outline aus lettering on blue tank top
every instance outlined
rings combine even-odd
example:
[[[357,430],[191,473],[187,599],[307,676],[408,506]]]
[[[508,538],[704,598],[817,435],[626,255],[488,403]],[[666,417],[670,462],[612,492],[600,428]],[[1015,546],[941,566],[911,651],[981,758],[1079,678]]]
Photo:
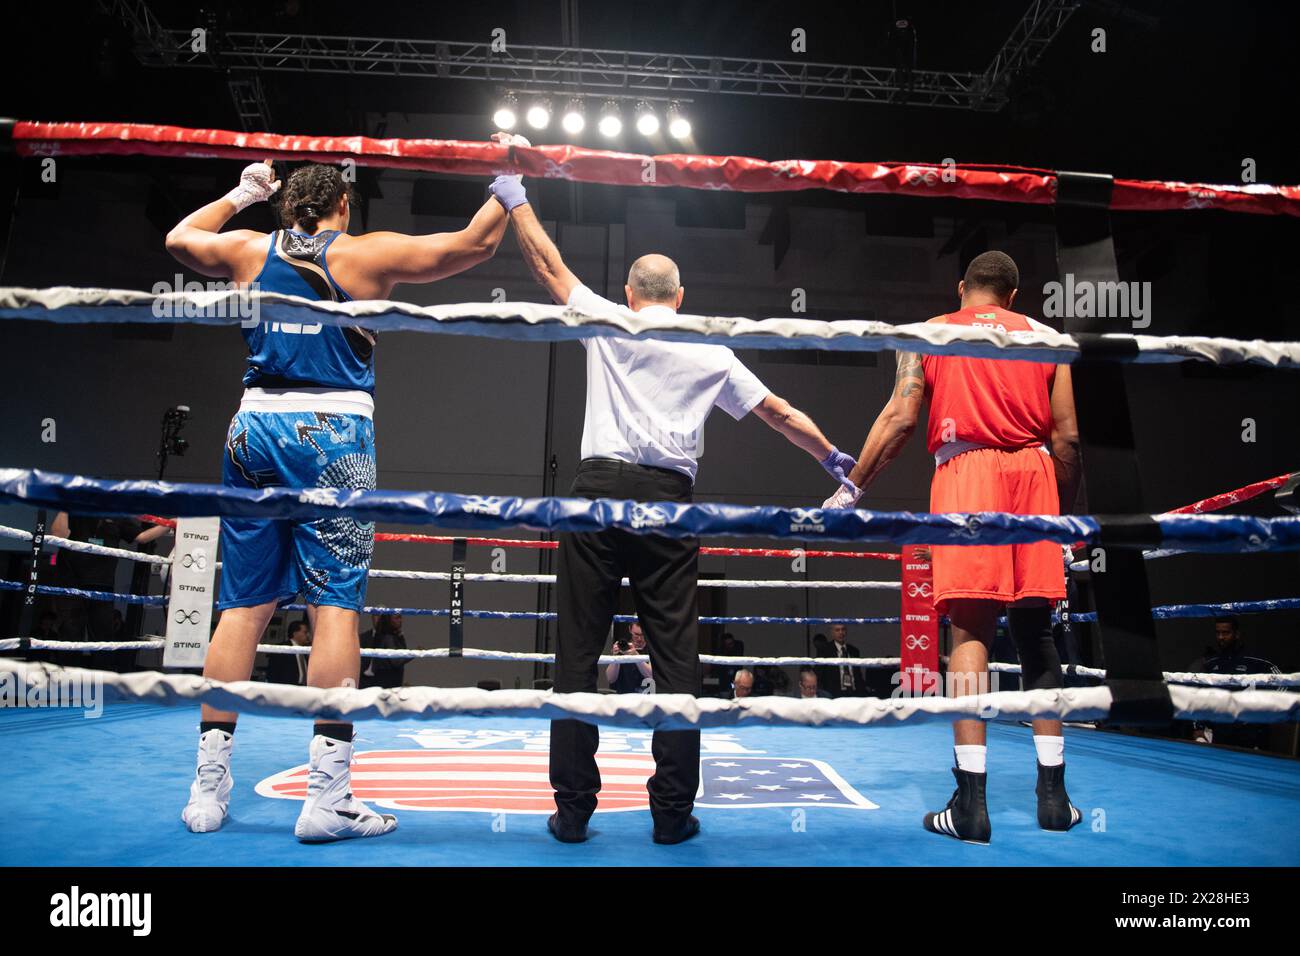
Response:
[[[250,320],[241,326],[249,350],[248,367],[243,379],[244,386],[270,388],[321,387],[345,390],[358,390],[373,394],[375,382],[373,360],[375,334],[367,329],[338,327],[322,323],[287,323]],[[351,297],[335,281],[326,262],[328,249],[341,233],[334,229],[309,236],[289,230],[272,232],[265,262],[255,281],[262,291],[289,294],[313,300],[351,301]]]

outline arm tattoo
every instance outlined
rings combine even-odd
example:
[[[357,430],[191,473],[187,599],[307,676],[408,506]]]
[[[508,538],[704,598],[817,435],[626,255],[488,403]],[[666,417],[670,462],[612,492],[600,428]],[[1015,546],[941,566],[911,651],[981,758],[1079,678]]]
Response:
[[[907,398],[924,393],[924,372],[920,353],[904,352],[899,352],[897,358],[896,387],[896,394],[900,397]]]

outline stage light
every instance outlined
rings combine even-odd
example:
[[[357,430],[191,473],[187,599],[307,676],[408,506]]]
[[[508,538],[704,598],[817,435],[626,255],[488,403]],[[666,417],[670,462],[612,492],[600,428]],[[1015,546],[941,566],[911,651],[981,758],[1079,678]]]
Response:
[[[598,126],[600,133],[607,138],[617,137],[622,131],[622,121],[620,108],[617,101],[611,100],[606,102],[602,110]]]
[[[493,115],[493,122],[498,129],[505,130],[513,129],[517,122],[517,98],[512,94],[506,94],[502,99]]]
[[[567,133],[575,135],[582,132],[585,127],[585,115],[584,106],[581,98],[570,98],[562,119],[562,127]]]
[[[529,125],[535,129],[543,129],[547,127],[551,118],[551,105],[549,99],[542,99],[535,102],[527,111],[526,118]]]
[[[691,123],[682,112],[680,104],[674,102],[670,106],[668,112],[668,134],[675,139],[682,140],[690,137],[692,130]]]
[[[643,101],[637,104],[636,111],[637,116],[636,123],[636,129],[643,136],[652,136],[658,132],[660,124],[657,116],[647,102]]]

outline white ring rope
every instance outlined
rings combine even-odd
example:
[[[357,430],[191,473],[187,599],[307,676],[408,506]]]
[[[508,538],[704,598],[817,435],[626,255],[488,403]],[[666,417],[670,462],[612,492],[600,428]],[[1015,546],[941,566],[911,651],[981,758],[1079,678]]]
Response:
[[[589,338],[596,335],[633,336],[757,348],[808,348],[861,351],[898,350],[1063,364],[1080,357],[1081,349],[1076,337],[1054,332],[1010,332],[958,325],[917,323],[899,325],[863,320],[818,321],[813,319],[710,317],[685,314],[666,319],[645,316],[620,306],[589,314],[563,306],[521,302],[456,304],[422,307],[398,301],[314,301],[277,293],[231,289],[155,294],[131,290],[61,287],[42,289],[0,286],[0,316],[65,322],[188,321],[209,324],[235,324],[253,316],[261,320],[363,326],[381,331],[402,330],[478,335],[515,340],[559,340]],[[1096,337],[1107,357],[1146,363],[1200,359],[1223,365],[1244,362],[1287,367],[1300,366],[1300,342],[1274,342],[1193,336],[1155,336],[1112,333]]]
[[[56,640],[37,638],[30,639],[28,643],[32,650],[66,651],[83,653],[151,650],[160,649],[166,645],[164,639],[153,637],[146,637],[138,640],[114,642],[103,642]],[[0,651],[17,650],[21,645],[20,638],[0,639]]]
[[[849,581],[773,579],[765,580],[731,579],[702,579],[697,582],[698,587],[757,589],[761,588],[790,589],[900,590],[902,583],[895,581]],[[466,582],[485,583],[553,584],[558,580],[555,574],[484,573],[464,573],[463,578]],[[436,572],[389,570],[370,570],[370,577],[382,579],[398,579],[440,581],[451,581],[451,572]],[[629,586],[629,580],[623,577],[621,586]]]
[[[44,543],[67,550],[118,558],[124,558],[142,563],[159,564],[170,564],[173,560],[168,556],[151,555],[140,552],[83,542],[47,534],[43,537]],[[0,537],[29,541],[33,540],[33,533],[24,530],[0,525]]]
[[[1101,720],[1109,715],[1112,697],[1109,687],[993,693],[952,698],[930,697],[807,699],[765,697],[728,700],[672,694],[558,694],[546,691],[416,687],[395,689],[315,688],[251,682],[222,683],[191,675],[167,675],[151,672],[124,674],[0,659],[0,680],[9,673],[44,700],[59,700],[88,688],[107,701],[124,700],[170,705],[200,701],[225,710],[281,716],[325,716],[349,721],[395,717],[429,720],[487,715],[547,719],[576,718],[603,725],[679,729],[728,727],[745,724],[835,726],[888,725],[967,718]],[[1271,723],[1290,722],[1300,718],[1300,695],[1274,691],[1174,687],[1169,688],[1177,719]]]
[[[901,661],[896,657],[859,658],[765,657],[710,655],[701,654],[700,663],[724,666],[768,665],[777,666],[816,665],[879,668],[895,666]],[[30,638],[29,645],[32,650],[88,652],[107,652],[123,650],[156,650],[165,647],[165,638],[150,636],[137,641],[115,642],[67,641]],[[434,659],[455,659],[448,648],[444,648],[361,648],[362,658],[401,660]],[[466,659],[544,663],[554,663],[555,655],[546,653],[504,651],[464,648],[459,656]],[[309,645],[278,644],[257,644],[257,653],[287,655],[308,655],[311,649]],[[599,664],[650,663],[649,655],[602,655],[598,660]],[[21,646],[19,638],[0,639],[0,651],[16,650]]]
[[[1165,683],[1204,686],[1239,687],[1260,687],[1277,688],[1300,687],[1300,672],[1287,673],[1223,674],[1203,672],[1162,672]],[[1061,664],[1062,672],[1079,676],[1104,680],[1108,674],[1105,669],[1082,666]],[[1020,675],[1021,670],[1020,664],[989,662],[988,671]]]
[[[799,656],[769,657],[700,654],[700,663],[717,666],[776,666],[859,667],[873,669],[897,667],[901,662],[899,657],[824,658]],[[1300,687],[1300,672],[1284,674],[1265,673],[1228,675],[1191,672],[1164,672],[1163,677],[1167,683],[1203,686],[1273,688]],[[163,637],[151,636],[136,641],[116,642],[94,642],[30,639],[29,648],[37,651],[106,652],[132,650],[160,650],[166,645]],[[448,648],[361,648],[362,658],[396,660],[455,659]],[[555,654],[464,648],[458,656],[470,660],[554,664]],[[308,655],[311,646],[275,644],[258,644],[257,653],[276,655]],[[598,658],[599,665],[650,663],[649,655],[603,655]],[[1090,667],[1062,665],[1062,673],[1105,680],[1106,670]],[[989,672],[1021,674],[1020,664],[989,662]],[[0,639],[0,652],[18,650],[22,644],[18,638]]]

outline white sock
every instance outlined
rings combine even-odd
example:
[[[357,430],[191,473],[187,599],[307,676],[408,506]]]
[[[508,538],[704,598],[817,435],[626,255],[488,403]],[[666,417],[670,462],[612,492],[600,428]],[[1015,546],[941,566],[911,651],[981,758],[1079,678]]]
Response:
[[[977,773],[985,773],[987,748],[985,745],[958,745],[953,748],[958,769],[968,772]]]
[[[1033,739],[1037,754],[1038,763],[1045,767],[1053,767],[1062,765],[1064,761],[1064,750],[1065,742],[1063,736],[1034,735]]]

